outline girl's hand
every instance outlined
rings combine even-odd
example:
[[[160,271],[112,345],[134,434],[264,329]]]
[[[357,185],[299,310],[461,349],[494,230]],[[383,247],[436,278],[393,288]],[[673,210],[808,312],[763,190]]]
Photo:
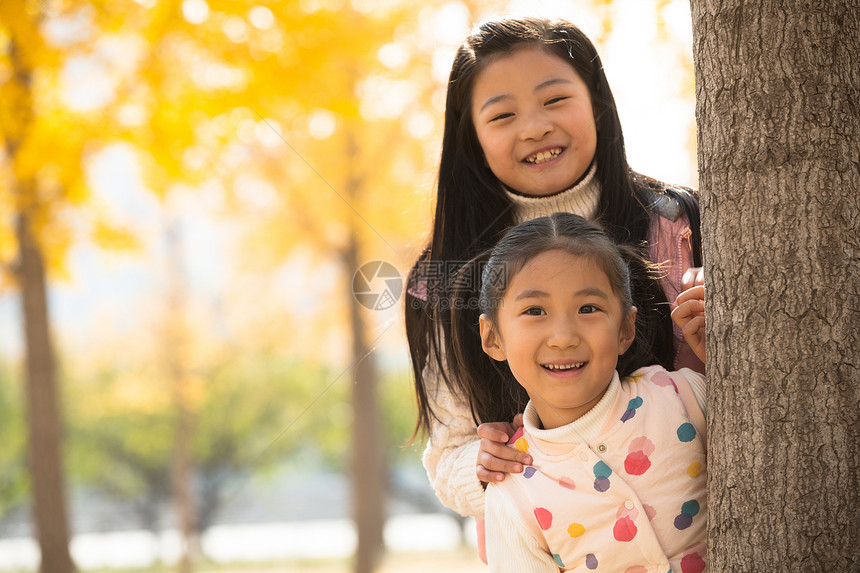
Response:
[[[705,320],[704,301],[705,293],[703,284],[686,290],[679,295],[673,305],[671,316],[672,320],[681,330],[688,344],[699,359],[705,362]]]
[[[477,433],[480,438],[480,449],[477,459],[477,476],[482,483],[502,481],[507,473],[519,473],[524,470],[524,466],[533,463],[531,456],[507,445],[508,440],[512,437],[516,430],[523,425],[521,413],[514,418],[513,425],[505,422],[483,423],[478,427]]]
[[[690,267],[683,274],[681,282],[681,288],[682,292],[690,289],[695,286],[704,285],[704,276],[703,267]]]

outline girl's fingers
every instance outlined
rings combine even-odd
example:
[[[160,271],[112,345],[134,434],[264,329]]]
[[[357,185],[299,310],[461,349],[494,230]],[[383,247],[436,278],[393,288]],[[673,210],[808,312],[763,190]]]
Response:
[[[697,300],[704,301],[705,295],[704,285],[698,285],[683,291],[678,296],[675,301],[674,306],[679,306],[685,302],[692,300]]]
[[[704,273],[702,267],[691,267],[684,272],[682,279],[682,289],[687,289],[697,285],[704,284]]]
[[[492,472],[488,470],[481,465],[477,466],[476,474],[479,480],[484,483],[499,482],[504,480],[506,473],[496,472]],[[517,473],[516,471],[511,473]]]
[[[503,472],[511,472],[518,473],[523,471],[522,466],[530,464],[532,461],[531,456],[520,451],[503,443],[482,439],[480,443],[480,447],[477,460],[477,463],[490,471]]]
[[[696,318],[700,318],[704,321],[704,304],[700,301],[688,301],[674,309],[671,313],[671,320],[684,332],[688,322]]]
[[[702,336],[705,328],[705,320],[704,316],[696,316],[687,322],[682,329],[682,333],[687,336]]]
[[[480,438],[493,442],[506,443],[514,433],[515,431],[511,424],[503,422],[495,422],[493,423],[484,423],[478,426],[477,433]]]
[[[671,316],[676,322],[679,320],[688,320],[693,317],[698,316],[704,316],[704,302],[697,300],[689,300],[679,305],[672,311]]]

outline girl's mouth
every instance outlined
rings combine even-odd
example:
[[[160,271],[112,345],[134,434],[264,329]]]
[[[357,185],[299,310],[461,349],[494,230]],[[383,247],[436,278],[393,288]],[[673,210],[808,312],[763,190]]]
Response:
[[[583,361],[578,363],[562,364],[546,364],[542,365],[543,368],[550,371],[559,372],[581,369],[585,364]]]
[[[559,156],[564,150],[561,146],[553,149],[542,151],[531,155],[525,158],[524,162],[535,165],[547,162]]]

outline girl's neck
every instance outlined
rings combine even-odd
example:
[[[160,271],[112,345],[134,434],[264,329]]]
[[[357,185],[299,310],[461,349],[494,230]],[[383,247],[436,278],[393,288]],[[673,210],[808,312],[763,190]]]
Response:
[[[616,372],[600,401],[587,413],[566,425],[551,429],[544,429],[536,409],[532,403],[527,407],[524,422],[526,429],[534,435],[552,441],[572,443],[590,443],[596,440],[605,424],[620,388],[620,379]]]
[[[585,176],[569,189],[547,196],[534,196],[524,195],[505,188],[506,194],[514,206],[514,218],[516,224],[558,212],[572,212],[591,221],[596,217],[601,190],[599,182],[596,177],[596,162],[593,162]]]

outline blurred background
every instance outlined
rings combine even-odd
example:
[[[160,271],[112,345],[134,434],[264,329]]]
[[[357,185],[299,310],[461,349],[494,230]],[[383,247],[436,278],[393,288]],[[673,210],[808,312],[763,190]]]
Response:
[[[621,113],[630,164],[637,170],[674,183],[696,187],[694,101],[689,4],[686,0],[451,1],[363,0],[104,0],[3,0],[0,4],[0,388],[0,571],[38,571],[53,573],[64,573],[64,545],[79,571],[425,571],[474,572],[486,570],[476,557],[474,526],[437,503],[420,462],[423,438],[410,442],[416,414],[402,319],[402,279],[428,239],[446,82],[455,50],[474,22],[491,15],[558,16],[576,22],[597,44]]]

